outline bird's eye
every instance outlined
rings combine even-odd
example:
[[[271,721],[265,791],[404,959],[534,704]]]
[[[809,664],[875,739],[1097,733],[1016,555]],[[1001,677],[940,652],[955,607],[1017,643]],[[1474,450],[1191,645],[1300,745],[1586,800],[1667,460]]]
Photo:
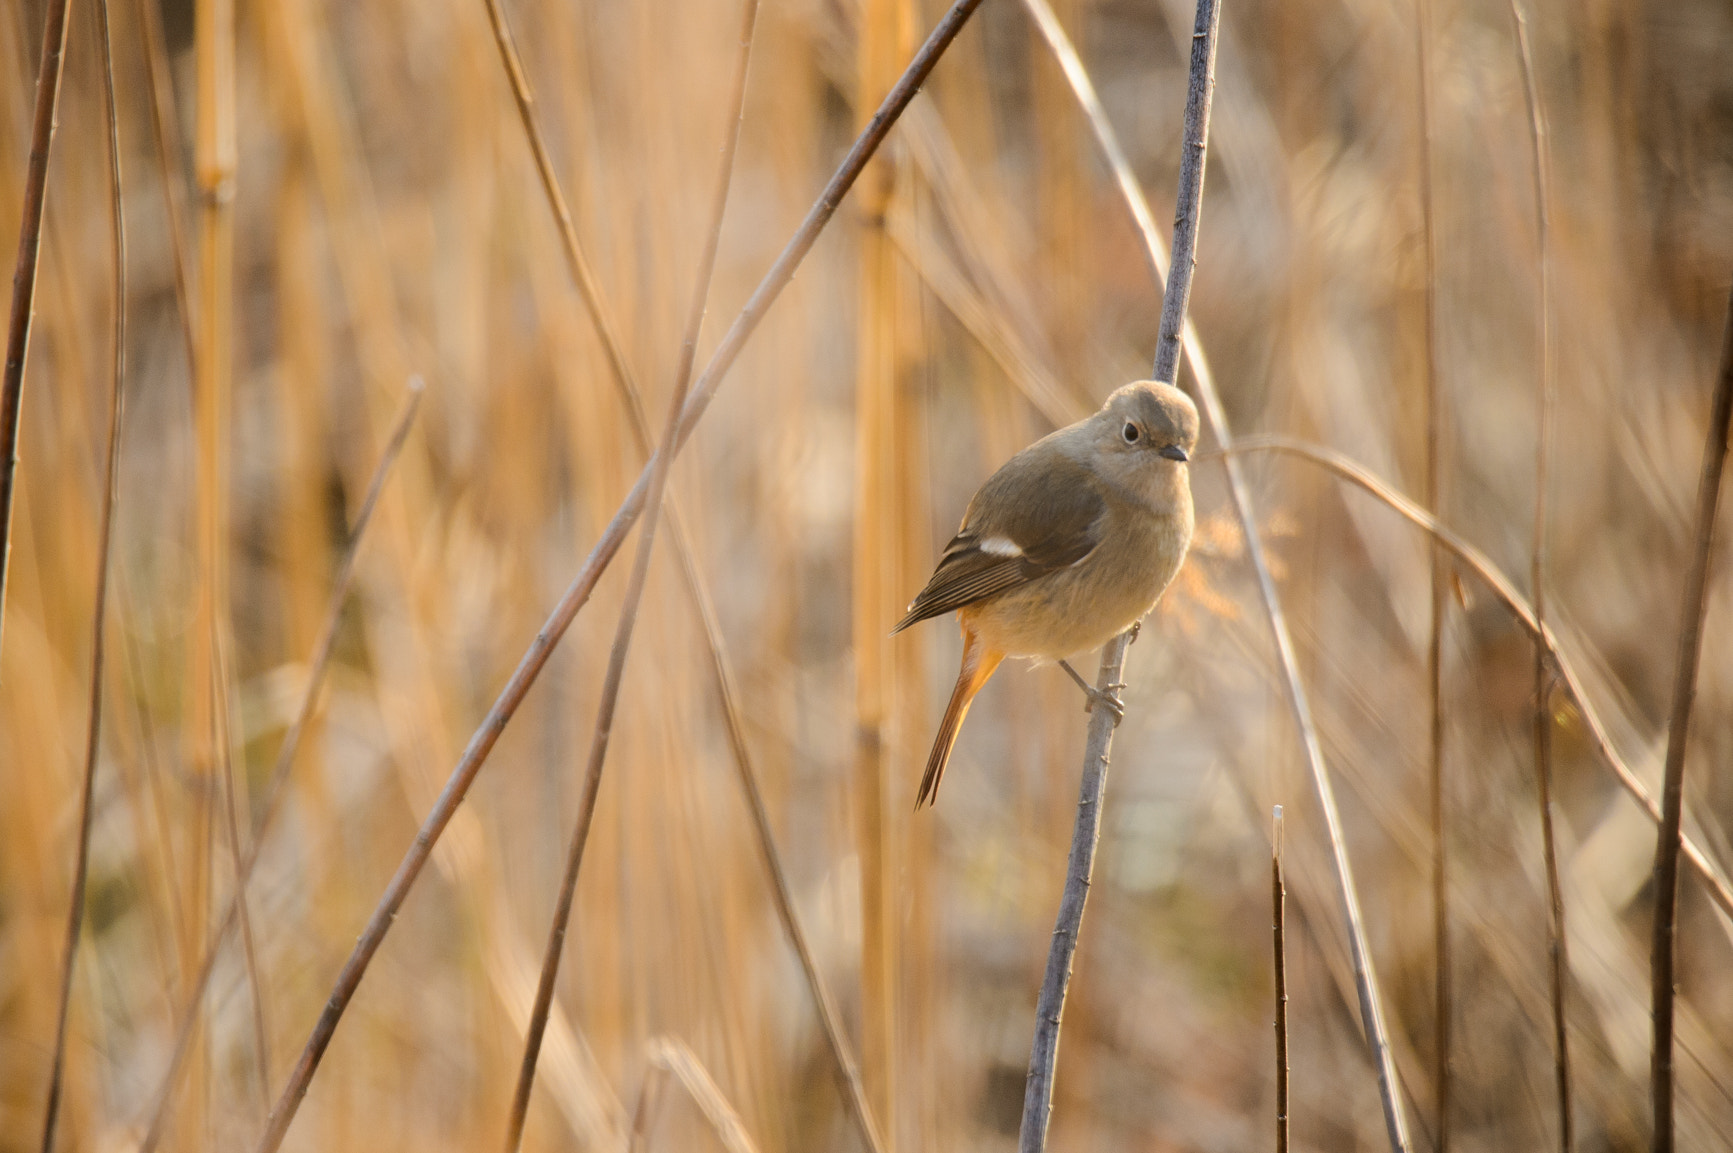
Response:
[[[1123,426],[1122,433],[1122,438],[1128,444],[1134,444],[1140,439],[1140,432],[1136,425],[1132,422],[1128,422]]]

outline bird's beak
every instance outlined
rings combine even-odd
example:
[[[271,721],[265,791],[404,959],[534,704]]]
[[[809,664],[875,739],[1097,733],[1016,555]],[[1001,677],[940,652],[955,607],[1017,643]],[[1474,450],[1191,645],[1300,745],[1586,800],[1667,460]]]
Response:
[[[1189,459],[1187,454],[1183,448],[1177,445],[1171,445],[1160,450],[1158,455],[1177,462],[1185,462]]]

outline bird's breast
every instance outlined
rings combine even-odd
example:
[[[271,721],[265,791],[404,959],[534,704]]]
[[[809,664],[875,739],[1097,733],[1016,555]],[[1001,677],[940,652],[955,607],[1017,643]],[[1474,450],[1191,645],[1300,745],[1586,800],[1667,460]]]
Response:
[[[1129,627],[1151,609],[1182,565],[1194,527],[1190,499],[1161,514],[1142,506],[1119,505],[1110,509],[1101,544],[1078,563],[961,611],[966,623],[991,646],[1015,656],[1055,659],[1096,647]]]

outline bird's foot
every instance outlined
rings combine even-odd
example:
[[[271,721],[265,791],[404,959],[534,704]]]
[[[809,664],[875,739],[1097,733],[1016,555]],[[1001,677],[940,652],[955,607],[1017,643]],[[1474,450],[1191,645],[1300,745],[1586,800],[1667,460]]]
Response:
[[[1128,686],[1122,682],[1116,682],[1107,686],[1106,690],[1098,689],[1091,685],[1065,660],[1059,660],[1058,663],[1085,694],[1088,699],[1085,710],[1092,713],[1096,705],[1100,705],[1112,714],[1116,726],[1124,719],[1125,713],[1124,705],[1117,694]]]
[[[1097,703],[1107,709],[1113,716],[1115,726],[1125,719],[1125,706],[1118,696],[1118,692],[1128,687],[1122,681],[1108,686],[1108,691],[1099,690],[1092,687],[1086,691],[1090,701],[1086,706],[1085,712],[1092,712]]]

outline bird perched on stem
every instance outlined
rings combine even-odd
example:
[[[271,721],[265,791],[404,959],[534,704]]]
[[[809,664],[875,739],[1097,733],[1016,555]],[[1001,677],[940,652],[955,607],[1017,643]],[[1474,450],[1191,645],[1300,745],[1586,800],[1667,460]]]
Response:
[[[1152,608],[1182,564],[1193,533],[1194,515],[1187,464],[1198,435],[1198,415],[1191,400],[1170,383],[1141,381],[1117,389],[1097,413],[1053,433],[1013,456],[978,490],[932,576],[893,631],[956,610],[964,641],[961,670],[929,757],[915,807],[934,801],[944,769],[972,700],[1006,656],[1058,661],[1093,701],[1124,715],[1116,696],[1094,689],[1062,658],[1096,647],[1134,625]]]

